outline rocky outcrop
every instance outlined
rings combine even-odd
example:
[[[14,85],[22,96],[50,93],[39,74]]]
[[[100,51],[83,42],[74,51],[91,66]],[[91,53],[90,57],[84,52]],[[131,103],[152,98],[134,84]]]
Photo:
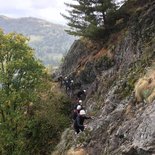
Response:
[[[99,44],[95,45],[91,42],[86,43],[86,41],[84,40],[75,40],[70,49],[68,52],[68,53],[64,59],[64,61],[61,67],[61,70],[63,75],[67,75],[72,74],[77,71],[77,69],[84,65],[86,62],[87,56],[92,54],[98,51],[101,47]]]
[[[112,35],[108,41],[94,50],[95,49],[90,50],[86,47],[83,48],[79,40],[74,44],[69,52],[69,53],[62,68],[63,75],[71,74],[74,78],[82,83],[83,87],[87,88],[87,97],[84,104],[87,108],[88,113],[94,116],[94,119],[88,122],[88,128],[77,136],[75,136],[72,129],[68,130],[66,137],[70,134],[70,138],[65,138],[65,145],[61,145],[62,150],[68,150],[71,148],[84,148],[87,154],[92,155],[151,155],[155,154],[155,121],[154,123],[155,115],[155,101],[149,104],[148,104],[143,101],[137,104],[134,93],[135,82],[146,73],[149,67],[154,68],[153,61],[155,61],[154,49],[155,45],[155,22],[154,18],[155,12],[155,2],[150,1],[147,3],[142,3],[140,8],[135,11],[134,15],[130,17],[127,27],[120,32]],[[66,66],[71,66],[69,70]],[[63,152],[59,153],[63,155]]]
[[[62,74],[65,75],[63,74],[67,75],[73,72],[76,67],[78,64],[78,60],[83,57],[89,54],[87,53],[89,52],[86,47],[80,40],[76,40],[72,45],[69,51],[64,60],[62,68]]]

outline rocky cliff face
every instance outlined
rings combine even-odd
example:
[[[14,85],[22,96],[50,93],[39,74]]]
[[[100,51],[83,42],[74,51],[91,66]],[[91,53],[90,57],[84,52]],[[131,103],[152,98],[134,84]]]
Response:
[[[57,147],[57,151],[52,154],[66,154],[71,155],[70,150],[83,149],[81,155],[89,154],[90,155],[151,155],[155,154],[155,100],[150,105],[144,101],[137,103],[134,93],[135,84],[139,78],[144,76],[148,70],[154,66],[153,62],[155,61],[155,18],[155,2],[150,1],[146,3],[142,3],[140,7],[136,9],[134,15],[130,17],[127,27],[120,32],[111,35],[108,41],[103,44],[85,43],[85,41],[76,41],[71,48],[66,58],[62,67],[62,72],[65,76],[71,74],[75,80],[81,83],[83,87],[87,89],[87,97],[84,103],[87,109],[87,112],[95,117],[94,119],[88,122],[88,127],[84,132],[79,134],[78,136],[74,135],[74,131],[72,129],[67,129],[64,133],[61,141]]]

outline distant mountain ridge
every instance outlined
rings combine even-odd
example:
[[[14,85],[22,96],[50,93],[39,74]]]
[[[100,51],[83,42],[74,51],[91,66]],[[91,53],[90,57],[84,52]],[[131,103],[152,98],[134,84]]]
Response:
[[[62,57],[66,53],[73,42],[75,38],[73,37],[68,35],[64,30],[66,28],[65,26],[51,23],[42,19],[30,17],[16,18],[11,18],[1,15],[0,18],[0,26],[4,31],[5,33],[14,32],[21,33],[25,35],[30,38],[30,46],[35,49],[37,57],[42,60],[45,65],[59,66],[58,65]]]

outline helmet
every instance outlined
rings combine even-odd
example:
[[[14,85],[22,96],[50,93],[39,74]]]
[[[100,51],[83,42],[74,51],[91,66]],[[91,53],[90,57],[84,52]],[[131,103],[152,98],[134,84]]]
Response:
[[[80,115],[86,115],[86,114],[85,110],[81,110],[80,113]]]
[[[78,105],[77,108],[77,110],[80,110],[82,108],[81,105]]]
[[[79,103],[82,103],[82,100],[79,100]]]

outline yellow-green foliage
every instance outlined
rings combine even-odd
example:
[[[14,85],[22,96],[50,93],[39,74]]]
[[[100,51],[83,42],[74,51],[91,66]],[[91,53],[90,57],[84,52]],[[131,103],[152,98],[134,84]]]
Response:
[[[135,96],[138,102],[142,101],[144,98],[147,103],[151,103],[155,98],[155,70],[153,69],[152,69],[148,71],[144,77],[139,79],[137,83],[136,82],[135,87],[134,92],[135,90]]]
[[[66,97],[59,93],[54,92],[59,92],[56,88],[55,84],[51,82],[48,75],[46,74],[45,69],[41,63],[35,59],[33,51],[27,44],[28,39],[21,35],[15,33],[5,34],[0,30],[0,155],[28,155],[32,154],[37,155],[47,154],[56,144],[59,139],[61,133],[68,124],[68,112],[69,108],[67,106],[69,102]]]
[[[40,96],[37,101],[37,106],[35,110],[35,121],[32,125],[31,130],[36,133],[31,137],[32,141],[31,145],[29,145],[30,151],[31,149],[31,154],[37,154],[41,155],[43,151],[45,153],[50,153],[54,148],[57,144],[60,138],[62,131],[64,131],[65,127],[69,126],[70,103],[69,102],[68,98],[61,93],[60,90],[57,89],[57,85],[47,80],[46,79],[42,85],[42,89],[38,96]]]

